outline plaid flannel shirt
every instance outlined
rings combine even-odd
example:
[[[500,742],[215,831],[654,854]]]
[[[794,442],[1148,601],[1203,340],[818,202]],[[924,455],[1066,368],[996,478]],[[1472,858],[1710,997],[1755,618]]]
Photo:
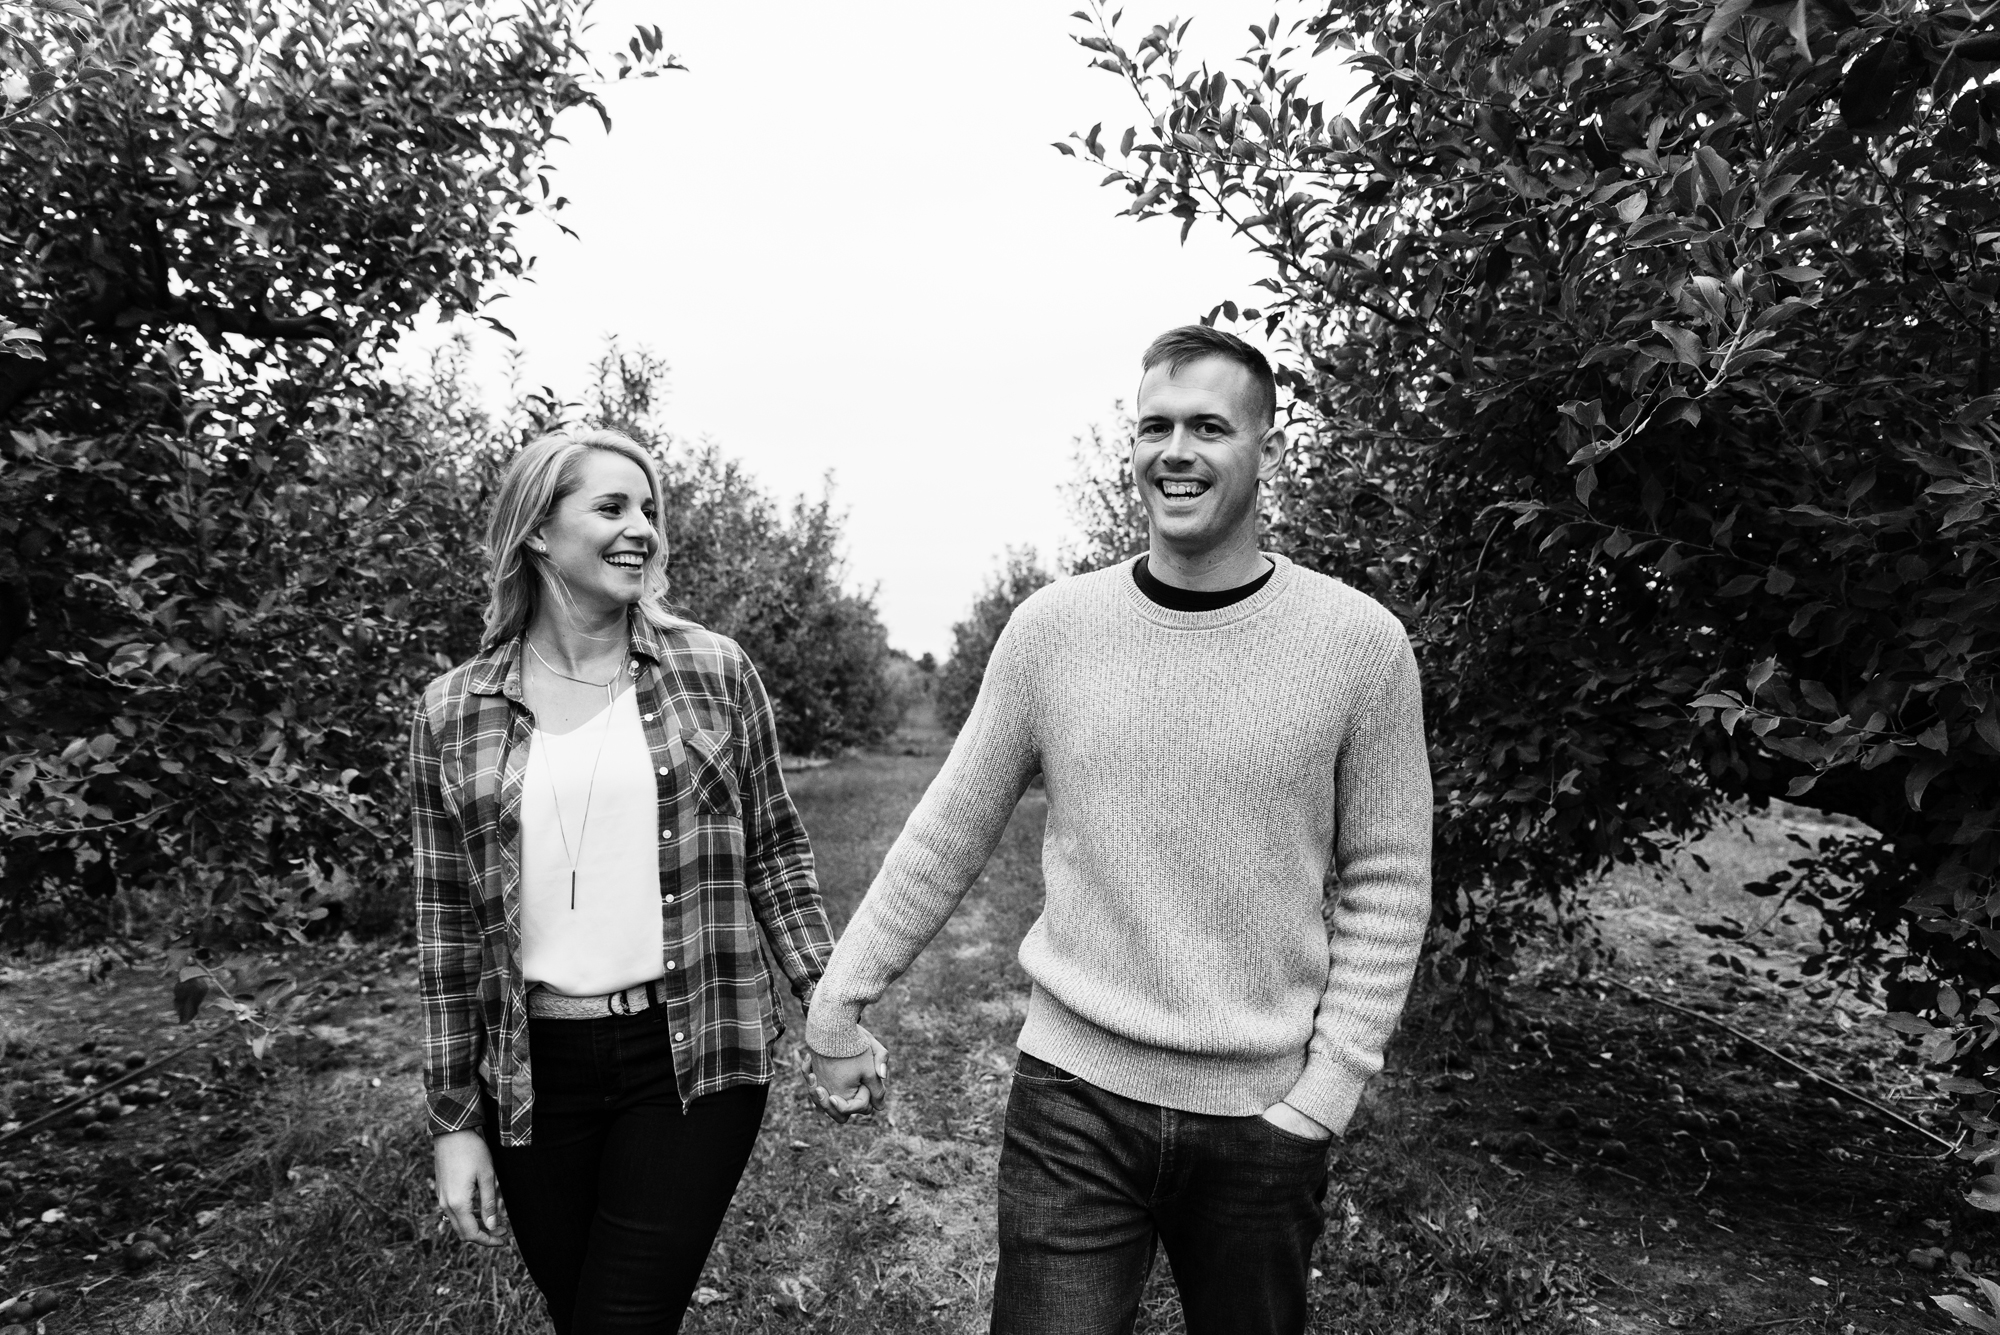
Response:
[[[628,663],[656,776],[663,933],[662,1001],[673,1029],[677,1083],[683,1103],[732,1085],[770,1082],[772,1044],[781,1029],[759,932],[804,1007],[833,947],[807,839],[780,773],[772,709],[753,666],[734,641],[693,626],[657,631],[634,617]],[[433,1135],[482,1126],[481,1083],[497,1103],[503,1144],[529,1144],[533,1095],[520,935],[520,814],[524,773],[535,720],[522,699],[522,641],[518,638],[488,649],[429,684],[412,720],[410,783],[428,1116]]]

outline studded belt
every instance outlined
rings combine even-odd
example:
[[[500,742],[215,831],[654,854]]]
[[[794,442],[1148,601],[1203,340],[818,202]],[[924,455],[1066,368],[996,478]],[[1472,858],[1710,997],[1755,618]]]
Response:
[[[588,1019],[635,1014],[661,1003],[656,979],[617,992],[586,996],[574,996],[553,992],[539,985],[528,992],[527,999],[528,1013],[533,1017],[563,1019]]]

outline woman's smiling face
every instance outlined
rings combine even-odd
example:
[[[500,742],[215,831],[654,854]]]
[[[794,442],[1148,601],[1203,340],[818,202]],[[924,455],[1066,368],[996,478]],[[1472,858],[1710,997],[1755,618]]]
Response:
[[[543,577],[561,586],[551,594],[558,606],[571,599],[583,615],[614,613],[638,601],[643,592],[645,566],[664,543],[656,527],[657,509],[645,470],[630,459],[610,450],[588,449],[581,455],[578,487],[558,500],[538,530]]]

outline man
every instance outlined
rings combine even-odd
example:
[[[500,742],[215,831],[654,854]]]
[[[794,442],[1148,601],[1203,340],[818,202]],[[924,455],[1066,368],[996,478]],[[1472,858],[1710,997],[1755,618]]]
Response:
[[[807,1033],[822,1107],[839,1118],[880,1101],[874,1056],[856,1021],[940,929],[979,873],[1033,775],[1047,779],[1046,906],[1019,949],[1032,989],[1001,1154],[994,1332],[1044,1335],[1130,1331],[1157,1244],[1166,1248],[1191,1333],[1303,1331],[1311,1249],[1320,1231],[1330,1141],[1344,1130],[1405,1001],[1429,907],[1430,788],[1416,663],[1399,622],[1369,597],[1258,549],[1259,487],[1277,474],[1283,445],[1270,366],[1259,352],[1227,333],[1187,326],[1162,335],[1144,354],[1131,466],[1151,530],[1146,556],[1044,588],[1019,607],[994,649],[974,710],[839,943],[810,1010]]]

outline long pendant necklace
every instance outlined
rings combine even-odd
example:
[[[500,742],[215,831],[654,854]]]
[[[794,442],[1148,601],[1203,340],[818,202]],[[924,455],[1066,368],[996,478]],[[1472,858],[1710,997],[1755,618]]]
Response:
[[[571,849],[560,805],[559,791],[553,768],[544,755],[544,765],[549,777],[551,796],[565,855],[570,864],[570,910],[576,909],[578,867],[594,793],[594,785],[611,724],[615,698],[616,675],[601,684],[565,673],[554,667],[532,642],[524,637],[530,650],[548,672],[578,684],[603,688],[606,693],[605,721],[586,792],[586,800],[575,849]]]

